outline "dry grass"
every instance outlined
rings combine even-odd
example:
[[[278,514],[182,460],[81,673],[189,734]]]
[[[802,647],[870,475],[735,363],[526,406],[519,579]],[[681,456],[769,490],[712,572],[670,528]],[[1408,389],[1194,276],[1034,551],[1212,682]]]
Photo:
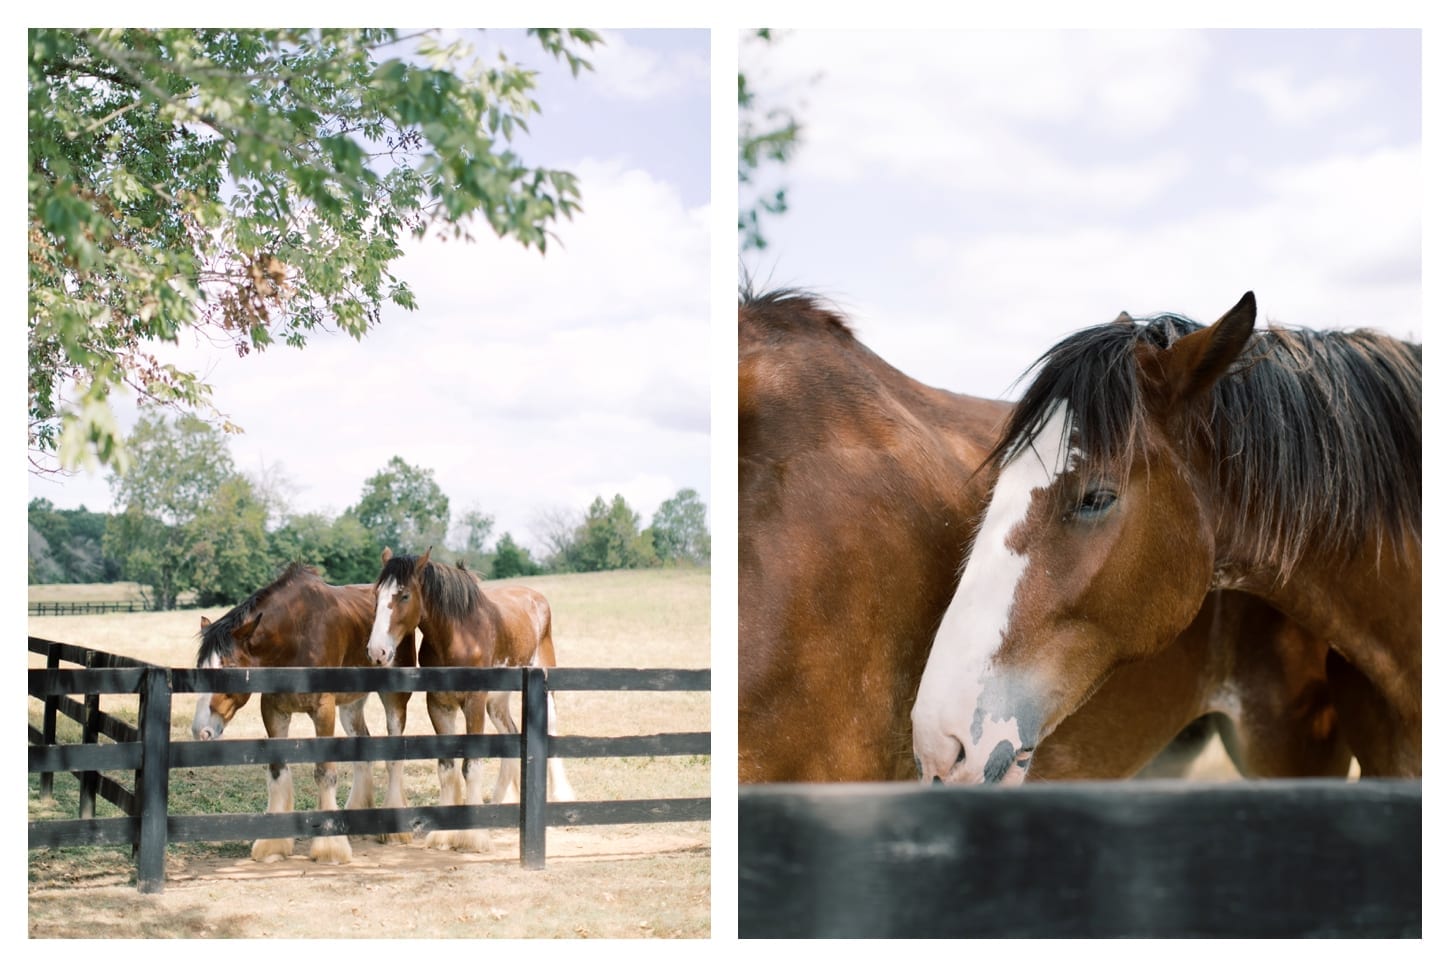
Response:
[[[540,876],[517,870],[517,835],[495,831],[493,852],[476,858],[432,853],[419,847],[379,846],[354,838],[355,863],[336,872],[339,887],[352,890],[354,876],[373,890],[411,891],[404,919],[367,907],[367,915],[337,918],[320,908],[315,919],[298,915],[286,923],[245,913],[252,904],[235,885],[260,884],[291,911],[309,908],[301,878],[320,875],[301,841],[292,860],[264,868],[249,861],[245,844],[199,844],[171,849],[165,898],[141,897],[129,883],[129,854],[114,850],[33,851],[30,855],[32,936],[394,936],[709,936],[709,823],[678,823],[549,831],[549,870]],[[583,667],[709,667],[709,573],[698,569],[546,576],[525,582],[545,593],[553,608],[556,647],[561,664]],[[219,617],[215,611],[31,617],[29,633],[178,668],[194,665],[200,616]],[[708,693],[569,693],[556,696],[561,734],[607,736],[710,729]],[[581,800],[709,796],[709,758],[569,759],[568,772]],[[266,808],[262,768],[182,770],[172,776],[172,799],[210,803],[203,811],[239,812]],[[528,899],[526,904],[511,899],[486,910],[461,910],[444,896],[430,906],[424,894],[457,877],[504,878],[510,895]],[[437,776],[432,760],[410,761],[405,774],[410,804],[437,803]],[[73,779],[57,776],[57,805],[31,804],[32,819],[73,815]],[[229,737],[264,737],[255,701],[242,710],[227,731]],[[172,736],[188,739],[196,699],[178,695],[172,709]],[[294,768],[298,808],[313,808],[316,802],[310,767]],[[420,694],[409,703],[408,733],[431,732]],[[105,710],[134,720],[136,699],[118,696],[102,699]],[[366,707],[373,733],[386,734],[381,705],[372,697]],[[196,903],[198,889],[233,906],[227,917],[211,903]],[[310,725],[296,720],[293,735],[311,735]],[[414,866],[430,875],[424,882],[411,882]],[[374,783],[385,786],[385,771],[377,764]],[[38,721],[40,703],[30,699],[32,721]],[[252,880],[261,869],[279,874]]]

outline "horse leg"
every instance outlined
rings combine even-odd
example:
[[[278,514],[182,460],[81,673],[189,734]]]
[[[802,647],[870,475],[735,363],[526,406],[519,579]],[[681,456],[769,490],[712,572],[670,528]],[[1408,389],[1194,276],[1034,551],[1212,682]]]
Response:
[[[480,758],[465,758],[463,762],[464,803],[468,805],[483,805],[484,759]],[[468,734],[483,734],[488,693],[471,693],[463,705],[465,725]],[[456,851],[485,852],[490,849],[490,841],[487,829],[465,829],[456,831],[453,847]]]
[[[1332,701],[1345,737],[1365,777],[1401,777],[1418,775],[1419,743],[1401,735],[1400,720],[1391,704],[1363,673],[1337,652],[1330,650],[1326,665]],[[1405,762],[1403,749],[1413,747],[1414,763]]]
[[[294,792],[290,768],[285,762],[271,762],[268,767],[268,813],[291,812],[294,808]],[[261,701],[261,710],[264,726],[269,738],[286,738],[290,729],[291,713],[279,710],[274,694],[264,694]],[[255,862],[273,862],[284,859],[291,855],[294,843],[293,837],[273,839],[259,839],[253,843],[251,854]]]
[[[386,714],[386,726],[389,737],[403,734],[406,724],[407,705],[412,693],[378,693]],[[404,791],[404,771],[405,763],[402,759],[387,762],[388,786],[383,808],[405,808],[407,804]],[[378,837],[381,842],[397,844],[410,844],[413,836],[410,832],[383,833]]]
[[[463,796],[462,779],[453,758],[438,758],[439,794],[439,806],[461,805]],[[456,732],[456,707],[444,706],[431,692],[427,697],[427,710],[436,734],[452,734]],[[435,830],[429,832],[425,840],[425,848],[448,850],[452,848],[457,837],[455,830]]]
[[[550,798],[554,801],[576,801],[576,795],[565,773],[563,760],[558,758],[549,758],[548,763]],[[552,636],[552,616],[550,612],[541,633],[539,644],[532,663],[540,667],[551,668],[557,665]],[[553,692],[546,692],[547,714],[547,731],[550,736],[558,735],[556,707]]]
[[[371,762],[360,761],[352,763],[352,782],[345,808],[350,809],[360,809],[371,808],[374,796],[372,766]],[[345,734],[354,737],[369,737],[370,733],[365,717],[366,694],[361,699],[341,706],[338,710],[338,716]]]
[[[500,760],[499,773],[492,796],[492,803],[517,803],[519,799],[519,783],[520,763],[516,757],[505,757]],[[488,718],[493,722],[499,734],[518,734],[520,730],[511,713],[509,692],[496,692],[489,695],[486,705]]]
[[[519,773],[519,759],[510,757],[501,760],[499,773],[493,796],[493,803],[515,803],[519,801],[520,792]],[[493,693],[487,703],[488,715],[501,734],[518,734],[519,728],[511,713],[509,692]],[[552,756],[548,761],[549,798],[554,801],[574,801],[576,796],[564,770],[563,760]],[[553,694],[547,694],[547,729],[550,736],[557,735],[556,710]]]
[[[314,861],[335,864],[350,862],[352,854],[347,835],[314,837],[309,853]],[[325,811],[337,809],[337,764],[331,761],[315,763],[314,773],[318,789],[318,808]],[[317,708],[311,712],[317,737],[331,737],[334,733],[336,714],[335,698],[328,695],[321,699]]]

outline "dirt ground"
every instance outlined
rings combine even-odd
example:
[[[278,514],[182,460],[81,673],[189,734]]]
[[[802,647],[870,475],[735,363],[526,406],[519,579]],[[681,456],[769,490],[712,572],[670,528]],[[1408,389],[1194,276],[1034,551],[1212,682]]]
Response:
[[[307,840],[299,839],[290,860],[260,864],[248,858],[168,858],[165,891],[144,896],[136,889],[129,857],[118,850],[99,863],[92,857],[82,869],[63,857],[32,854],[29,904],[30,938],[271,937],[312,938],[708,937],[710,933],[710,843],[707,823],[649,826],[549,828],[545,871],[527,871],[520,867],[517,831],[493,830],[491,852],[470,854],[424,849],[421,843],[388,846],[360,836],[352,838],[353,860],[347,865],[320,865],[306,857]]]

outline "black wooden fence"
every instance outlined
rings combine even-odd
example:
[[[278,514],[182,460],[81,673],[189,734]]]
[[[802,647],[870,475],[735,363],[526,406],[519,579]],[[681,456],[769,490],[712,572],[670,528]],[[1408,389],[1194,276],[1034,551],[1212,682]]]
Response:
[[[28,604],[28,613],[33,616],[95,614],[102,614],[124,612],[132,613],[152,610],[142,601],[97,601],[93,602],[79,601],[53,602],[33,601]]]
[[[912,785],[758,786],[739,792],[739,929],[741,937],[1416,937],[1421,935],[1421,789],[1419,781],[1314,781],[1210,783],[1163,782],[1046,784],[1016,788],[923,788]]]
[[[130,844],[137,864],[137,884],[141,892],[161,892],[167,842],[216,841],[506,827],[519,827],[521,863],[529,869],[543,869],[546,825],[566,826],[705,820],[711,815],[709,797],[556,803],[546,802],[547,758],[709,755],[710,735],[704,732],[615,737],[548,736],[547,691],[709,691],[710,670],[537,668],[330,668],[170,669],[115,655],[31,637],[29,651],[47,656],[47,668],[29,670],[29,694],[45,701],[41,730],[30,726],[29,773],[39,773],[41,794],[50,794],[52,773],[67,770],[80,776],[80,818],[29,823],[29,847]],[[519,805],[447,806],[194,816],[170,815],[166,801],[170,769],[244,764],[369,761],[471,756],[521,759]],[[425,692],[430,690],[523,692],[520,735],[425,735],[173,742],[170,734],[172,694],[206,692]],[[101,694],[139,694],[139,726],[132,726],[99,710]],[[80,745],[56,745],[57,714],[77,720],[84,730]],[[126,816],[94,818],[97,795],[118,806]],[[101,771],[135,772],[135,787],[128,789]],[[85,667],[60,668],[62,661]]]

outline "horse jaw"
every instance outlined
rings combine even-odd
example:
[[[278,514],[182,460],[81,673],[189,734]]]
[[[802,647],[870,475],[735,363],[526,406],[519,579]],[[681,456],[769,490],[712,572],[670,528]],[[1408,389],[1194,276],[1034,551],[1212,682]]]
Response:
[[[397,589],[397,582],[390,578],[377,589],[377,608],[368,646],[368,657],[377,665],[392,665],[399,642],[389,633],[392,616],[392,601]]]
[[[1018,588],[1028,568],[1028,558],[1012,548],[1012,535],[1028,516],[1034,494],[1050,485],[1078,456],[1068,445],[1072,416],[1062,401],[1035,437],[1004,465],[956,591],[934,639],[912,712],[914,750],[923,781],[1018,783],[1024,779],[1032,750],[1042,735],[1045,687],[1029,672],[999,668],[997,657],[1010,629]]]

